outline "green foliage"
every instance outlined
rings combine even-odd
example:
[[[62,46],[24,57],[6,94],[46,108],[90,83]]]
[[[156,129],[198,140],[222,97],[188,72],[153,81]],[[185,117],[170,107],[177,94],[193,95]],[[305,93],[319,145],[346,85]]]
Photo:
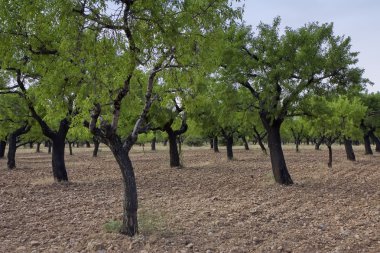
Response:
[[[118,233],[120,230],[122,226],[122,221],[118,220],[109,220],[108,222],[104,224],[104,228],[107,233]]]

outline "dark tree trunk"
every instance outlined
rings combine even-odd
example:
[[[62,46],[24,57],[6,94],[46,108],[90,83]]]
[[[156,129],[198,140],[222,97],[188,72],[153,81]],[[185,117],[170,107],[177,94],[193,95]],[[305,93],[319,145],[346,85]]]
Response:
[[[216,136],[214,137],[213,138],[213,149],[215,153],[218,153],[219,152],[218,143],[218,137]]]
[[[310,145],[310,138],[308,137],[306,137],[306,145]]]
[[[256,128],[256,126],[253,127],[253,128],[256,140],[264,154],[267,155],[267,151],[263,142],[263,140],[267,134],[267,132],[263,133],[265,134],[260,134]]]
[[[168,135],[169,145],[170,163],[170,167],[180,167],[180,160],[177,143],[177,140],[176,136],[172,130],[166,130],[166,131]]]
[[[375,150],[376,152],[380,152],[380,141],[378,137],[374,134],[374,131],[370,131],[369,134],[369,135],[371,139],[375,144]]]
[[[345,152],[346,150],[347,159],[351,161],[355,161],[356,160],[354,152],[352,145],[352,140],[350,139],[344,138]]]
[[[281,143],[280,129],[282,121],[280,120],[272,120],[268,118],[261,114],[261,118],[265,128],[266,128],[268,135],[268,144],[269,148],[273,174],[274,174],[274,178],[277,183],[285,185],[289,185],[293,184],[293,182],[288,171],[285,160],[282,148]]]
[[[34,143],[33,142],[29,142],[29,147],[31,150],[34,146]]]
[[[65,145],[65,138],[66,134],[64,134],[64,136],[57,134],[52,140],[52,168],[53,172],[54,180],[58,182],[64,181],[68,181],[67,171],[66,170],[64,157]]]
[[[247,141],[245,137],[246,136],[243,136],[241,137],[245,148],[245,150],[249,150],[249,146]]]
[[[211,138],[209,139],[210,149],[213,149],[213,138]]]
[[[85,141],[86,146],[87,148],[91,148],[90,142],[89,141]]]
[[[80,145],[78,141],[76,144],[77,149],[78,148],[79,148]]]
[[[154,136],[151,142],[151,150],[154,151],[156,150],[156,136]]]
[[[123,177],[124,189],[123,219],[123,224],[121,228],[120,232],[129,236],[134,236],[138,231],[138,226],[137,213],[138,207],[137,190],[134,171],[131,161],[129,157],[129,152],[123,148],[120,139],[116,136],[110,140],[109,146],[118,164],[121,171]]]
[[[69,147],[69,154],[72,155],[73,155],[72,147],[73,143],[73,142],[68,141]]]
[[[315,144],[315,150],[320,150],[320,146],[323,142],[324,141],[324,137],[319,138],[321,139],[316,139]]]
[[[296,152],[298,153],[299,152],[299,148],[300,140],[298,139],[297,138],[295,142],[296,146]]]
[[[13,169],[16,167],[15,158],[17,146],[17,135],[13,133],[8,136],[8,144],[7,165],[8,169]]]
[[[94,137],[93,140],[94,144],[93,157],[97,157],[99,146],[100,144],[98,140],[96,140],[98,139]]]
[[[51,141],[48,141],[48,154],[50,154],[52,150],[52,146]]]
[[[2,140],[1,142],[0,140],[0,158],[3,158],[5,154],[6,143],[7,145],[6,141]]]
[[[166,146],[168,141],[166,138],[163,143],[163,146]]]
[[[30,130],[30,126],[26,125],[25,125],[12,132],[8,137],[8,150],[7,159],[8,157],[7,165],[8,169],[13,169],[16,167],[15,158],[17,147],[17,138],[22,135],[26,133]]]
[[[365,134],[364,135],[364,141],[365,151],[365,155],[372,155],[373,153],[371,146],[370,139],[370,137],[368,133],[367,133]]]
[[[37,142],[36,149],[36,153],[40,153],[40,149],[41,143],[39,142]]]
[[[332,150],[331,145],[328,145],[326,144],[328,148],[329,156],[328,167],[331,168],[332,168]]]
[[[232,160],[233,158],[233,136],[225,136],[226,143],[227,155],[228,160]]]

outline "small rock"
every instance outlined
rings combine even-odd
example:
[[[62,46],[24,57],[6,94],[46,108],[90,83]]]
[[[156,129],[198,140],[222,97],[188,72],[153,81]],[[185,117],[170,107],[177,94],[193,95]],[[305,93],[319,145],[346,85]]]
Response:
[[[36,241],[32,241],[30,242],[31,246],[33,246],[34,247],[40,245],[40,242]]]
[[[354,235],[355,239],[360,239],[360,236],[357,234]]]
[[[27,248],[25,246],[21,246],[17,248],[16,251],[17,252],[26,252],[27,250]]]
[[[283,250],[283,248],[284,247],[280,246],[276,249],[279,250]]]
[[[193,248],[194,244],[193,246],[193,243],[188,243],[186,246],[186,248]]]

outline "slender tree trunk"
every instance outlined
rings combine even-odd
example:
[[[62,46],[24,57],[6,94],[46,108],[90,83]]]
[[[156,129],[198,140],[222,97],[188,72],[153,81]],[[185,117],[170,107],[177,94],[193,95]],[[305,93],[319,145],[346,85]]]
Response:
[[[73,155],[72,147],[73,143],[73,142],[68,141],[69,147],[69,154],[72,155]]]
[[[354,152],[352,145],[352,140],[350,139],[344,138],[345,152],[346,150],[347,159],[351,161],[355,161],[356,160]]]
[[[328,148],[329,156],[328,167],[331,168],[332,168],[332,150],[331,145],[327,144],[326,144]]]
[[[124,193],[123,216],[123,223],[120,232],[129,236],[134,236],[138,231],[138,224],[137,215],[138,205],[137,190],[134,171],[131,161],[129,157],[129,152],[123,149],[121,141],[115,138],[114,137],[113,143],[110,144],[110,147],[122,173],[124,186]]]
[[[167,145],[168,139],[165,139],[163,143],[163,146],[166,146]]]
[[[151,150],[154,151],[156,150],[156,136],[154,136],[151,142]]]
[[[76,144],[77,149],[78,148],[79,148],[80,145],[78,141]]]
[[[93,157],[97,157],[99,146],[100,144],[98,140],[94,137],[93,140],[94,144]]]
[[[215,136],[213,138],[213,149],[215,153],[219,153],[218,142],[218,138],[219,137]]]
[[[168,135],[169,145],[170,163],[170,167],[180,167],[180,160],[177,143],[177,140],[176,136],[172,130],[166,130],[166,131]]]
[[[50,139],[48,142],[48,154],[50,154],[52,150],[52,145]]]
[[[37,142],[36,149],[36,153],[40,153],[40,150],[41,142]]]
[[[367,133],[365,134],[364,135],[364,141],[365,151],[365,155],[372,155],[373,153],[371,146],[369,134]]]
[[[3,158],[5,154],[6,143],[7,145],[6,141],[2,140],[1,142],[0,140],[0,158]]]
[[[295,142],[296,146],[296,151],[298,154],[299,150],[299,145],[300,141],[297,137]]]
[[[17,136],[15,133],[11,133],[8,137],[8,144],[7,165],[8,169],[13,169],[16,167],[15,158],[17,146]]]
[[[274,120],[272,121],[266,117],[261,115],[262,121],[267,131],[268,135],[268,144],[269,148],[273,174],[274,174],[274,178],[277,183],[285,185],[289,185],[293,184],[293,182],[287,168],[282,148],[281,143],[280,129],[282,121],[278,120]]]
[[[245,148],[245,150],[249,150],[249,146],[245,136],[243,136],[241,137]]]
[[[227,155],[228,160],[232,160],[233,158],[233,136],[225,136],[226,143]]]
[[[58,182],[64,181],[68,181],[67,171],[66,170],[64,157],[65,149],[65,135],[61,136],[57,134],[52,140],[52,149],[53,147],[52,154],[52,168],[53,172],[54,180]]]
[[[91,148],[90,142],[89,141],[85,141],[86,146],[87,148]]]
[[[310,138],[308,136],[306,139],[306,145],[310,145]]]
[[[33,142],[29,142],[29,147],[31,150],[34,146],[34,143]]]
[[[374,131],[370,131],[369,134],[369,135],[371,139],[375,144],[375,150],[376,152],[380,152],[380,141],[378,137],[374,134]]]
[[[213,138],[211,138],[209,139],[210,149],[213,149]]]

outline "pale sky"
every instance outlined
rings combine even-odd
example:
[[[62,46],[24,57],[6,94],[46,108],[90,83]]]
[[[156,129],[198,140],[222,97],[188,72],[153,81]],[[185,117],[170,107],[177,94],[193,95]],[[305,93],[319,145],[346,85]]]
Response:
[[[281,17],[283,27],[288,26],[293,28],[297,28],[309,22],[318,21],[319,23],[334,22],[334,33],[337,35],[345,35],[351,37],[352,50],[360,52],[358,66],[365,69],[364,77],[369,78],[375,85],[367,87],[370,92],[380,91],[380,0],[245,0],[245,8],[244,19],[246,23],[255,27],[261,22],[267,23],[271,23],[274,17],[279,16]]]

